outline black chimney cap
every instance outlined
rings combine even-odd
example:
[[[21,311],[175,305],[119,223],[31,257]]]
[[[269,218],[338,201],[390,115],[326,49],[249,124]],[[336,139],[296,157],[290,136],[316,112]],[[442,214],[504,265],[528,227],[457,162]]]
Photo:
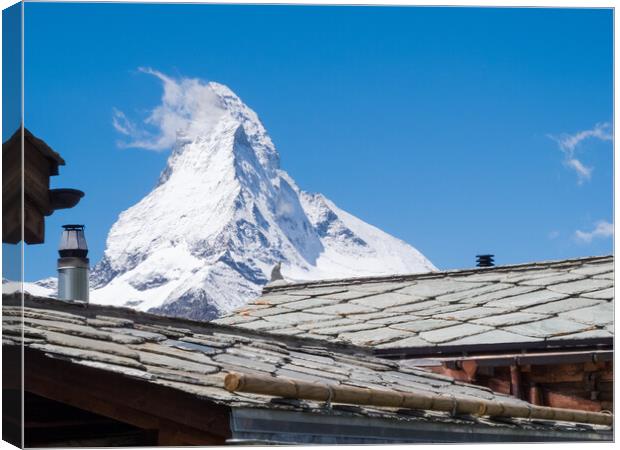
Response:
[[[80,224],[68,224],[62,226],[63,230],[59,247],[59,253],[61,257],[73,257],[86,258],[88,253],[88,249],[84,233],[84,225]]]
[[[62,229],[63,228],[67,230],[84,230],[85,226],[86,225],[80,224],[65,224],[67,225],[62,225]]]
[[[476,262],[477,267],[491,267],[495,265],[494,259],[494,255],[492,254],[479,254],[481,255],[476,255]]]

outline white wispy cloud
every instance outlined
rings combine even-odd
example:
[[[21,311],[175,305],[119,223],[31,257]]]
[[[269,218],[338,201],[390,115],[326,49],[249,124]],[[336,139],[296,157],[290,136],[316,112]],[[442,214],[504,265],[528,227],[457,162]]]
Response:
[[[151,110],[140,126],[128,118],[124,112],[118,109],[113,109],[112,126],[128,140],[118,142],[119,147],[131,147],[157,151],[169,150],[174,144],[179,136],[191,139],[215,124],[225,110],[220,105],[219,98],[208,84],[198,79],[185,78],[175,79],[151,68],[138,68],[141,72],[154,76],[162,82],[163,92],[160,104]]]
[[[614,225],[606,221],[602,220],[602,221],[597,222],[593,230],[588,232],[579,230],[575,231],[575,238],[579,241],[586,243],[590,243],[593,239],[598,238],[608,238],[614,236]]]
[[[613,136],[610,131],[611,126],[608,122],[596,124],[592,129],[580,131],[574,134],[563,134],[558,136],[552,135],[547,136],[555,141],[564,155],[564,164],[571,169],[577,174],[579,184],[591,179],[592,173],[594,168],[586,166],[583,162],[576,157],[576,151],[578,147],[584,140],[592,138],[604,141],[613,141]]]
[[[113,112],[112,123],[114,128],[120,133],[127,136],[131,136],[136,134],[137,132],[135,125],[129,120],[123,112],[113,107]]]
[[[581,161],[575,158],[567,158],[564,162],[567,166],[573,169],[577,173],[578,179],[578,183],[581,184],[585,181],[590,180],[592,175],[593,167],[588,167],[584,165]]]

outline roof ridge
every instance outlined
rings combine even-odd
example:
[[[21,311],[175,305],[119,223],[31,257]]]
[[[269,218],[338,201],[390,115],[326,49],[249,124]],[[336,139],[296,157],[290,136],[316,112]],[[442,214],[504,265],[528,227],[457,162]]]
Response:
[[[310,280],[283,284],[266,285],[263,289],[263,293],[285,291],[291,289],[296,289],[302,287],[315,287],[337,285],[345,283],[367,283],[391,281],[405,281],[412,280],[442,278],[451,275],[467,275],[477,273],[501,272],[507,270],[526,270],[530,268],[540,268],[560,266],[580,262],[597,262],[615,258],[613,254],[608,255],[591,256],[556,260],[539,261],[524,263],[487,267],[478,267],[459,269],[454,269],[443,271],[393,275],[360,277],[356,277],[322,280]]]

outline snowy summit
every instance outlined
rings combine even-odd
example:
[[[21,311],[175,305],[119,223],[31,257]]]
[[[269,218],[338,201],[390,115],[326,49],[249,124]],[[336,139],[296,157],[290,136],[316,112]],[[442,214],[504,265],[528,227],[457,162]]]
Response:
[[[147,121],[160,129],[156,137],[139,131],[121,112],[116,111],[114,126],[131,139],[128,146],[162,149],[169,145],[173,150],[154,190],[139,202],[122,213],[109,232],[104,258],[93,268],[91,302],[132,307],[140,310],[199,319],[209,319],[240,306],[258,296],[278,262],[285,280],[290,281],[426,272],[437,269],[416,249],[343,211],[322,195],[303,192],[279,165],[279,154],[257,115],[225,85],[193,79],[174,80],[156,71],[148,71],[162,80],[165,87],[161,105],[155,109]]]

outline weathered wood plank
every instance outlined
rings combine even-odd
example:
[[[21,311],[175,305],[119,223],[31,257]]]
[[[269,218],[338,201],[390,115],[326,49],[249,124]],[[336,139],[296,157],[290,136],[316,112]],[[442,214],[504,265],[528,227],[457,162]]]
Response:
[[[566,394],[547,390],[544,394],[546,404],[552,407],[571,409],[576,409],[588,411],[598,412],[602,410],[601,403],[597,401],[589,400],[582,397],[568,395]]]

